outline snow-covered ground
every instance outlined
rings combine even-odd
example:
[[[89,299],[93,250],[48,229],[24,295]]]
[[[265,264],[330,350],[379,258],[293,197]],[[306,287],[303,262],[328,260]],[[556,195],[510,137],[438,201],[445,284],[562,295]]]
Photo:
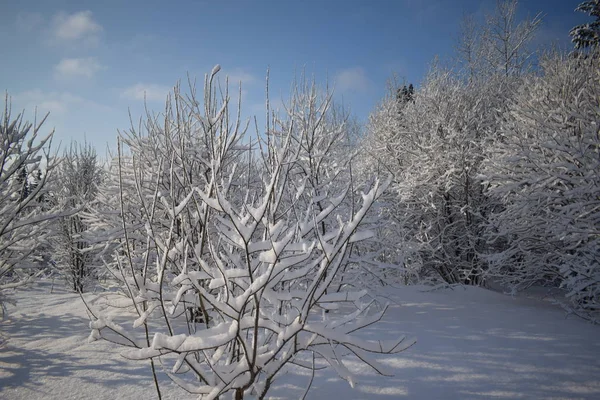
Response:
[[[357,385],[354,390],[331,370],[318,371],[308,398],[321,399],[520,399],[600,399],[600,328],[575,317],[566,318],[562,309],[539,298],[511,297],[478,288],[468,287],[425,292],[423,287],[403,287],[386,291],[394,303],[383,322],[363,332],[366,337],[393,338],[402,333],[417,337],[417,344],[405,352],[379,359],[396,373],[394,377],[382,377],[350,360],[349,365],[357,375]],[[48,283],[16,292],[13,296],[19,306],[9,306],[9,315],[0,324],[0,399],[150,399],[156,397],[151,379],[149,364],[131,362],[119,356],[119,351],[106,342],[87,343],[88,321],[84,306],[77,295],[65,293],[50,294]],[[279,379],[271,393],[276,398],[299,398],[311,376],[305,371],[290,370]],[[163,394],[165,399],[185,399],[194,397],[173,386],[163,377]]]

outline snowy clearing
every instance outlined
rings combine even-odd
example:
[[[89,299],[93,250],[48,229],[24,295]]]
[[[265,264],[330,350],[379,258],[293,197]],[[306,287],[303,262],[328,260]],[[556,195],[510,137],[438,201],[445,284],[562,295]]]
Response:
[[[600,399],[600,328],[575,317],[565,318],[565,313],[556,306],[538,298],[511,297],[476,287],[459,287],[424,293],[424,287],[412,286],[386,290],[393,304],[382,323],[361,333],[368,338],[391,339],[402,333],[417,337],[417,344],[403,353],[378,358],[396,375],[390,378],[379,376],[365,366],[349,360],[348,365],[356,375],[357,387],[353,390],[330,369],[317,371],[308,398],[379,399],[466,399],[473,398],[490,399]],[[42,283],[34,287],[16,292],[12,296],[19,306],[8,306],[9,314],[0,324],[2,343],[0,350],[0,399],[133,399],[156,398],[148,362],[132,362],[121,357],[118,350],[106,342],[86,343],[89,332],[85,308],[77,295],[66,293],[50,293],[50,284]],[[310,378],[309,372],[290,369],[276,383],[270,394],[276,398],[300,398]],[[163,397],[167,399],[196,398],[173,386],[162,374]]]

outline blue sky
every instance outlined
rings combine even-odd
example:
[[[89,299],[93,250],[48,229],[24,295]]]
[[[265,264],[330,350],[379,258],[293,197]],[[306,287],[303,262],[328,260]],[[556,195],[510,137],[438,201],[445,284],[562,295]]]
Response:
[[[9,91],[15,112],[25,108],[29,118],[37,105],[38,114],[51,111],[47,129],[56,128],[55,140],[65,146],[72,139],[82,142],[86,138],[103,154],[107,143],[114,146],[117,129],[127,129],[129,125],[128,108],[136,118],[141,114],[144,92],[150,108],[159,110],[170,87],[189,73],[201,81],[217,62],[232,81],[242,82],[244,115],[263,114],[265,73],[270,68],[271,97],[277,102],[286,97],[293,77],[303,70],[322,84],[335,85],[335,97],[363,121],[386,92],[386,81],[395,73],[401,79],[419,84],[435,55],[445,59],[451,56],[463,14],[474,14],[478,17],[494,9],[495,0],[420,1],[414,0],[315,0],[293,1],[282,0],[162,1],[39,1],[4,2],[0,7],[0,43],[2,47],[2,61],[0,65],[0,89]],[[544,14],[544,22],[536,40],[542,46],[555,42],[569,47],[568,30],[575,25],[587,21],[585,14],[573,12],[580,0],[522,0],[519,7],[522,15]]]

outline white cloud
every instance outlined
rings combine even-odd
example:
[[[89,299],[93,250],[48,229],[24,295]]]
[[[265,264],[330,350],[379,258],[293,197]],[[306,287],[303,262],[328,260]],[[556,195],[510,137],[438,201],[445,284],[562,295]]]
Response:
[[[133,100],[138,100],[157,101],[161,102],[166,100],[167,95],[171,89],[171,87],[165,85],[155,84],[147,84],[139,83],[129,87],[122,91],[121,97],[126,98]]]
[[[43,23],[43,18],[41,14],[35,12],[31,13],[28,12],[24,13],[18,13],[15,23],[17,30],[21,32],[30,32],[34,30]]]
[[[371,86],[370,80],[367,77],[363,68],[359,67],[354,67],[339,71],[335,76],[335,88],[339,93],[358,92],[367,92]]]
[[[63,116],[71,111],[83,109],[92,109],[98,112],[103,112],[112,111],[111,107],[84,98],[72,93],[63,91],[46,91],[38,88],[11,95],[11,103],[13,110],[25,110],[28,115],[36,111],[38,116],[42,116],[49,112],[54,116]]]
[[[89,57],[85,58],[63,58],[55,67],[55,76],[59,78],[64,78],[81,77],[90,78],[97,72],[104,68],[97,60],[95,57]]]
[[[84,102],[84,99],[80,97],[67,92],[45,92],[40,89],[32,89],[34,90],[25,91],[12,96],[12,104],[20,109],[24,109],[29,113],[33,113],[36,109],[38,116],[42,116],[49,112],[52,114],[65,114],[71,106]]]
[[[92,12],[88,10],[89,11],[82,11],[71,14],[67,14],[62,12],[54,16],[52,33],[55,40],[62,42],[68,42],[83,41],[94,44],[98,41],[98,36],[103,29],[101,25],[92,19]]]

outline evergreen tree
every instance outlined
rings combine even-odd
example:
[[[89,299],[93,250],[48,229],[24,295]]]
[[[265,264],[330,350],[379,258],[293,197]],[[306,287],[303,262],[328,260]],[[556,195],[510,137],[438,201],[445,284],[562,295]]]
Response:
[[[584,12],[595,18],[594,22],[579,25],[574,27],[570,32],[570,36],[572,36],[572,41],[574,44],[576,49],[592,48],[597,46],[600,41],[600,0],[589,0],[582,3],[574,10]]]
[[[408,85],[409,86],[403,85],[401,89],[400,87],[397,91],[397,99],[400,104],[405,104],[413,101],[414,91],[414,87],[412,83]]]
[[[19,193],[19,197],[20,201],[26,200],[29,195],[29,192],[28,175],[26,167],[23,167],[19,170],[18,175],[16,178],[18,183]]]

